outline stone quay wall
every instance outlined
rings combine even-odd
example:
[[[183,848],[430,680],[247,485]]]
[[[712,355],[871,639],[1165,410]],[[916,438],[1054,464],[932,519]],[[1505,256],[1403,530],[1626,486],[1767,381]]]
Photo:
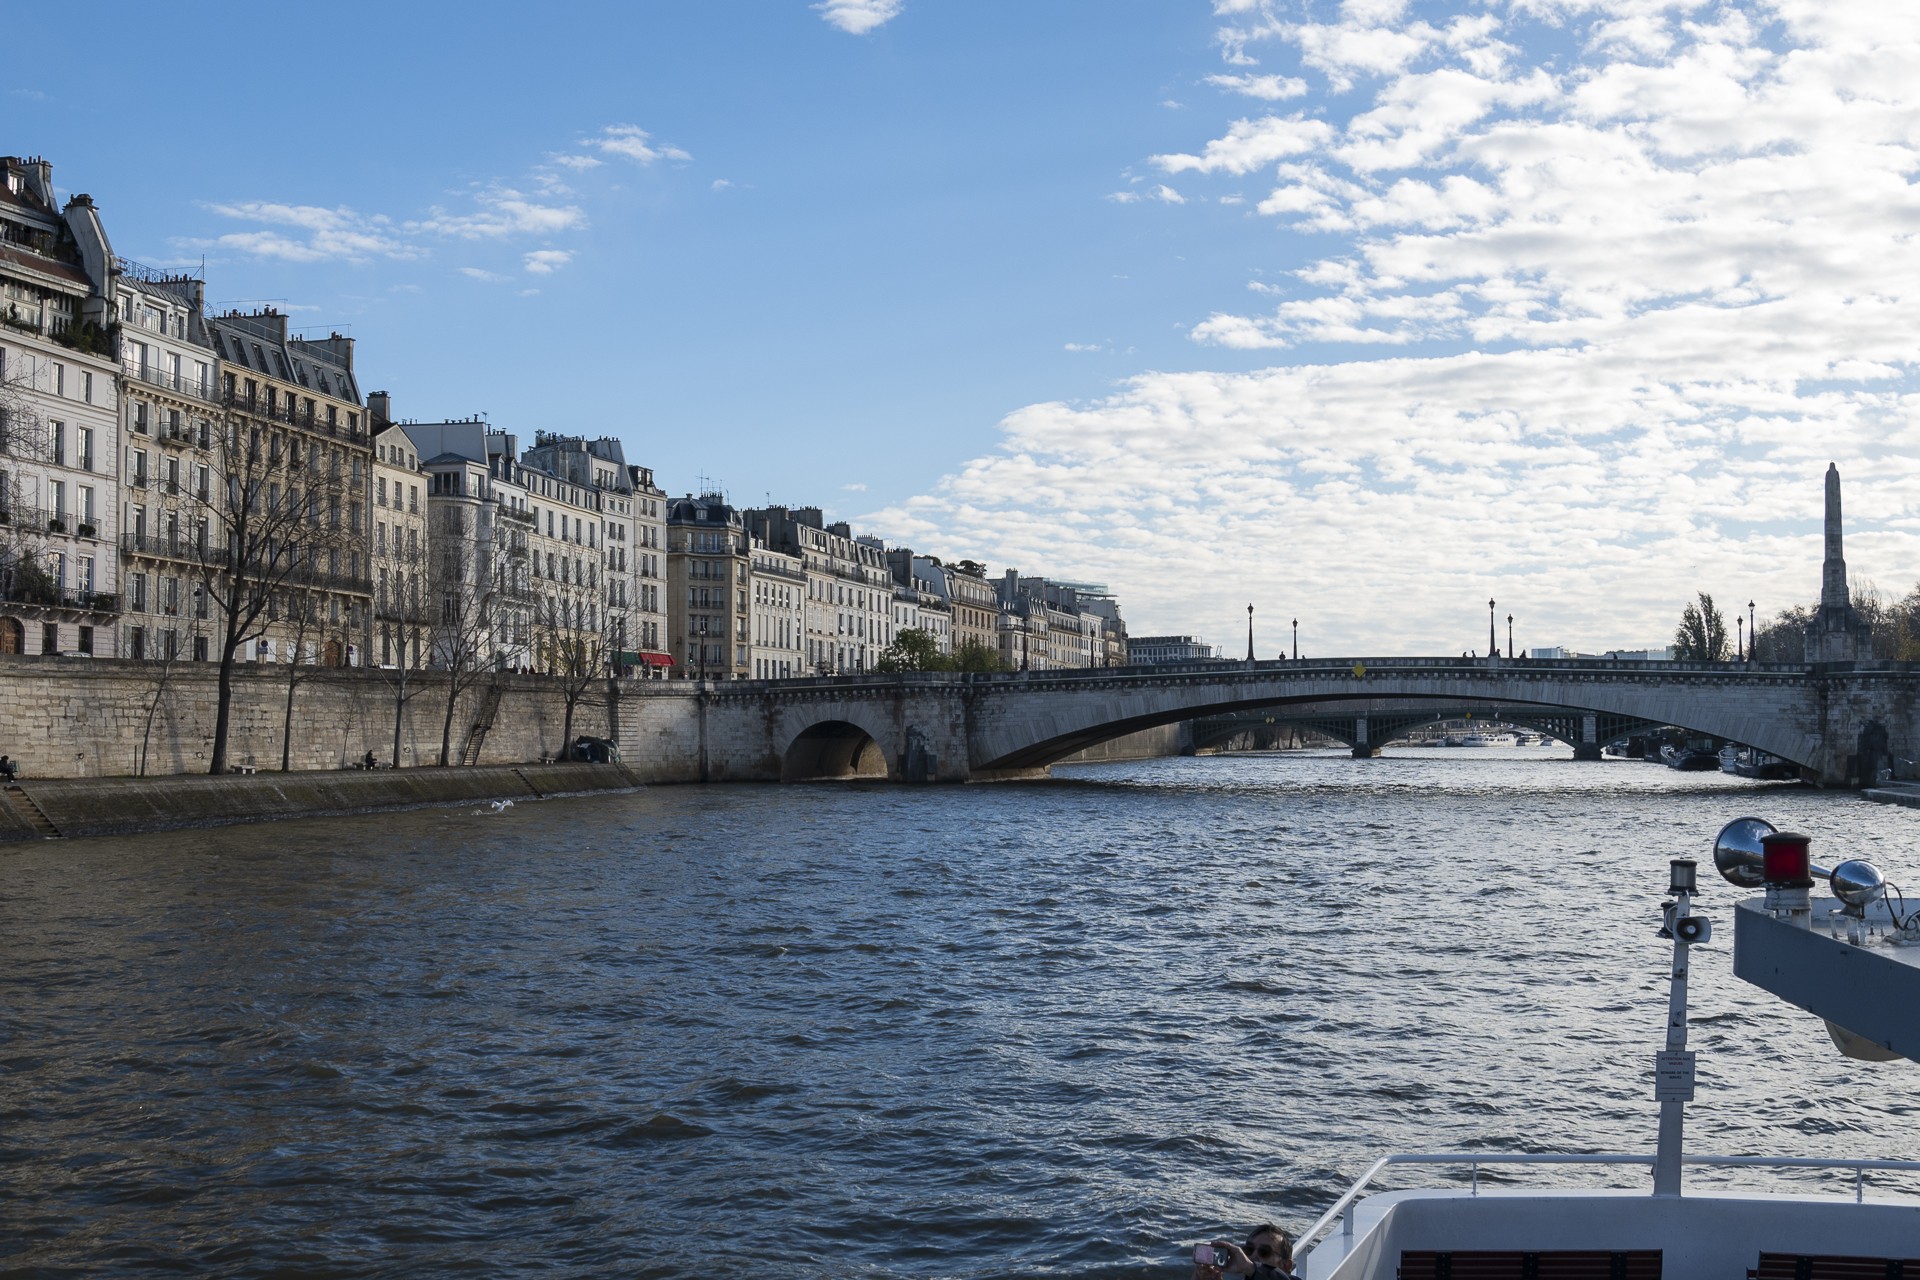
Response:
[[[0,751],[18,762],[22,779],[200,774],[207,770],[217,712],[217,671],[212,665],[0,656]],[[400,723],[400,763],[402,768],[438,764],[450,685],[442,672],[410,672],[403,703],[387,672],[303,667],[293,693],[289,765],[294,772],[349,768],[371,750],[383,765],[392,757],[396,712]],[[698,743],[689,739],[689,696],[644,696],[667,685],[595,680],[577,704],[572,733],[617,739],[629,761],[649,737],[667,751],[642,768],[648,782],[697,779]],[[477,764],[518,764],[562,755],[566,705],[557,679],[505,675],[479,681],[455,699],[450,751],[457,761],[492,681],[501,694]],[[264,771],[280,769],[289,667],[271,664],[243,664],[235,673],[228,763]]]

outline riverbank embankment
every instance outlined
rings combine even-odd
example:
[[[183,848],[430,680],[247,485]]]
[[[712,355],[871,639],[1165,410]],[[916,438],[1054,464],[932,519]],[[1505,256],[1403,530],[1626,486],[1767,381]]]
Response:
[[[367,771],[351,770],[203,776],[23,780],[0,789],[0,842],[59,837],[111,836],[196,827],[368,813],[506,800],[525,801],[567,795],[631,791],[643,785],[639,777],[624,765],[570,763]]]

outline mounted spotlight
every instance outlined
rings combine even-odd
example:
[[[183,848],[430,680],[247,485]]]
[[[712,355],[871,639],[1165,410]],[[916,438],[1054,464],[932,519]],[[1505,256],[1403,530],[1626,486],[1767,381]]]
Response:
[[[1849,859],[1838,864],[1829,874],[1829,884],[1834,897],[1844,904],[1847,914],[1862,918],[1867,906],[1885,897],[1885,877],[1877,867],[1864,859]]]

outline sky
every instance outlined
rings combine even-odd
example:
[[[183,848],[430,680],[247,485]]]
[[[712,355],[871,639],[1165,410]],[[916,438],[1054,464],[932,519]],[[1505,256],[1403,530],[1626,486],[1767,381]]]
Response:
[[[1920,7],[1865,0],[1695,3],[1654,0],[1047,0],[755,0],[511,6],[177,4],[166,17],[109,0],[91,8],[106,48],[46,5],[9,14],[14,57],[0,70],[1,150],[48,157],[59,189],[94,196],[117,253],[152,266],[204,270],[212,305],[284,308],[296,329],[353,335],[363,388],[388,390],[403,420],[485,415],[498,430],[616,436],[671,494],[717,489],[739,504],[810,504],[920,552],[1112,586],[1134,633],[1198,633],[1240,654],[1251,602],[1260,657],[1279,652],[1296,617],[1305,655],[1485,652],[1489,598],[1521,647],[1619,648],[1665,643],[1695,592],[1769,612],[1818,598],[1823,472],[1836,462],[1845,482],[1850,571],[1893,597],[1920,580],[1920,259]]]

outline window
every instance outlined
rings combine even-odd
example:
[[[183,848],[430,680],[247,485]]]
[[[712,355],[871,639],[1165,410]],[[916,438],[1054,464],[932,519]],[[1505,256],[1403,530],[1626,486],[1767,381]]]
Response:
[[[52,453],[52,462],[56,465],[66,465],[66,434],[63,422],[49,420],[48,426],[49,437]]]
[[[77,464],[82,470],[94,471],[94,429],[83,427],[77,429]]]
[[[89,371],[82,371],[82,399],[89,404],[93,403],[93,374]]]
[[[48,655],[56,655],[59,651],[59,636],[57,623],[45,623],[42,628],[42,653]]]
[[[52,362],[54,390],[55,394],[62,397],[66,396],[66,369],[63,363],[56,362]]]
[[[79,652],[90,655],[94,653],[94,627],[87,625],[79,625],[78,630],[77,648]]]
[[[131,466],[132,476],[132,482],[136,488],[144,488],[147,484],[147,454],[145,450],[136,448],[132,452]]]
[[[94,524],[95,516],[95,490],[90,486],[81,486],[78,490],[79,507],[78,516],[81,523],[90,526]]]
[[[66,486],[64,481],[53,481],[50,485],[53,518],[64,521],[66,515]]]

